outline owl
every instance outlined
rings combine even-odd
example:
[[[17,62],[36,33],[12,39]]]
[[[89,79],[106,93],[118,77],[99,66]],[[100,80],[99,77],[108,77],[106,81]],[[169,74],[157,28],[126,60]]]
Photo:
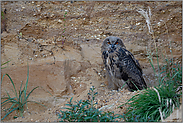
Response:
[[[147,88],[147,86],[144,79],[142,75],[143,73],[141,67],[139,63],[134,57],[132,53],[127,50],[122,40],[123,39],[117,38],[119,37],[109,36],[111,37],[107,37],[103,42],[102,47],[101,45],[101,50],[103,62],[105,66],[106,70],[106,74],[108,79],[108,88],[117,90],[117,89],[122,87],[126,82],[127,85],[127,89],[128,87],[130,91],[141,90],[145,88]]]

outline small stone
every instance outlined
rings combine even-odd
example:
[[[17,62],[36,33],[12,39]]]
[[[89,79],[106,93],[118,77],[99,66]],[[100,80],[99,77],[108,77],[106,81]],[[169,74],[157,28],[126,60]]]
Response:
[[[43,54],[43,58],[47,57],[45,56],[47,55]]]
[[[125,27],[127,29],[131,27]]]
[[[136,25],[140,25],[142,23],[138,22],[140,23],[136,23]]]
[[[100,83],[100,87],[104,87],[106,85],[102,83],[101,85]]]
[[[52,13],[50,17],[54,17],[54,13],[53,15]]]
[[[71,77],[71,79],[75,79],[75,77]]]
[[[59,19],[58,22],[61,23],[62,23],[62,20]]]

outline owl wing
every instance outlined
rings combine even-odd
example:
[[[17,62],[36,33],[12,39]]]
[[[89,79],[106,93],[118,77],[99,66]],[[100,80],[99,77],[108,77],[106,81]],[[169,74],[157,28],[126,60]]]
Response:
[[[129,55],[129,56],[135,64],[138,69],[140,70],[141,74],[143,74],[141,67],[138,61],[139,60],[136,60],[132,53],[125,49],[126,54]]]
[[[105,66],[106,68],[106,61],[108,57],[108,53],[105,51],[103,51],[102,54],[102,59]]]
[[[131,90],[137,90],[136,85],[141,91],[141,89],[146,88],[147,88],[147,86],[142,75],[142,70],[138,61],[134,58],[133,54],[124,48],[120,49],[118,53],[122,54],[123,51],[123,55],[121,55],[122,58],[118,61],[120,63],[118,63],[122,70],[121,70],[122,72],[121,73],[122,79],[126,81],[128,79],[127,85],[128,85]],[[119,56],[120,58],[120,55],[118,55]]]

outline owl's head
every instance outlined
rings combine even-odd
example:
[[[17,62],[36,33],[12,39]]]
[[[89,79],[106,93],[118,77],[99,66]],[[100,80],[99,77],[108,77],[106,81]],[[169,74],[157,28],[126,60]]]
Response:
[[[118,48],[122,48],[120,47],[126,48],[122,40],[123,39],[117,38],[119,37],[110,36],[108,37],[104,40],[101,49],[102,47],[102,52],[105,51],[113,51],[117,49]]]

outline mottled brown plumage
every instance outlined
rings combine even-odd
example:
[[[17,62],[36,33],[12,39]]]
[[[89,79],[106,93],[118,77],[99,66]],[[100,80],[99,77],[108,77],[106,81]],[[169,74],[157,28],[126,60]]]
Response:
[[[125,83],[126,82],[128,86],[131,91],[138,90],[138,89],[141,90],[145,88],[147,88],[147,86],[142,75],[142,70],[139,63],[134,57],[132,53],[127,50],[124,44],[120,38],[111,36],[109,37],[107,37],[103,42],[101,49],[103,62],[107,71],[106,76],[107,74],[108,82],[108,88],[111,89],[117,89],[122,87]]]

